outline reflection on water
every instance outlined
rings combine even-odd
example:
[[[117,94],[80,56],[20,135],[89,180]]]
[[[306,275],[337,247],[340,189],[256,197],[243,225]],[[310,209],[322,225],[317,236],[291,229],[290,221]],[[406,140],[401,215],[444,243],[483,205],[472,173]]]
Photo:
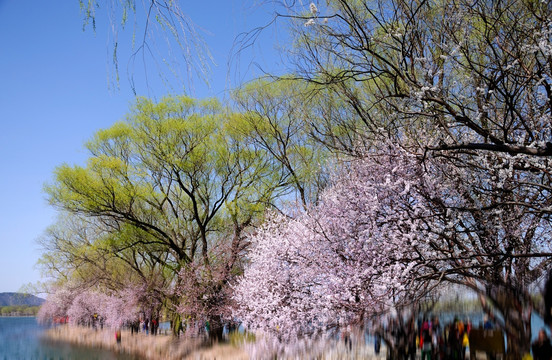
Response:
[[[67,360],[77,359],[90,360],[136,360],[136,357],[123,354],[118,354],[107,350],[84,348],[62,343],[54,343],[43,340],[40,335],[44,331],[44,327],[37,324],[34,317],[0,317],[0,359],[5,360],[32,360],[36,359]]]

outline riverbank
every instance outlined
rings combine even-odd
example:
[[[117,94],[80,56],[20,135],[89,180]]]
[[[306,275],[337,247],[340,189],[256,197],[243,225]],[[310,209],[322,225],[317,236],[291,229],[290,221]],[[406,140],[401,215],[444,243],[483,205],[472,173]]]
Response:
[[[154,336],[141,333],[133,334],[128,330],[121,330],[121,342],[117,344],[114,331],[64,325],[60,325],[45,331],[43,338],[53,342],[63,342],[86,347],[110,350],[119,353],[123,353],[136,356],[142,359],[151,360],[165,359],[169,360],[184,359],[197,360],[220,359],[228,359],[245,360],[250,358],[244,350],[229,344],[219,344],[209,347],[202,346],[200,342],[192,339],[176,339],[169,335],[160,335]]]
[[[225,343],[207,347],[202,345],[200,341],[191,339],[176,339],[170,335],[160,335],[154,336],[141,333],[133,334],[128,330],[121,330],[121,342],[117,344],[114,331],[64,325],[60,325],[50,329],[46,330],[43,337],[48,341],[69,343],[75,345],[98,349],[102,349],[134,356],[147,360],[171,360],[175,359],[200,360],[244,360],[252,358],[244,346]],[[346,359],[354,359],[361,358],[369,360],[385,360],[385,346],[377,357],[374,353],[373,344],[364,342],[360,344],[356,344],[349,348],[344,344],[340,343],[330,347],[321,355],[312,356],[323,360]],[[258,352],[253,357],[263,357]]]

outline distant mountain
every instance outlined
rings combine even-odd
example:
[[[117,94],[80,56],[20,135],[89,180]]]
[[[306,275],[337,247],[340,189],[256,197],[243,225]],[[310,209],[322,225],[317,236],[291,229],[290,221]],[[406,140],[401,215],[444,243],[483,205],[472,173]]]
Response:
[[[30,294],[17,293],[9,292],[0,293],[0,306],[17,306],[21,305],[32,306],[38,306],[42,304],[45,300]]]

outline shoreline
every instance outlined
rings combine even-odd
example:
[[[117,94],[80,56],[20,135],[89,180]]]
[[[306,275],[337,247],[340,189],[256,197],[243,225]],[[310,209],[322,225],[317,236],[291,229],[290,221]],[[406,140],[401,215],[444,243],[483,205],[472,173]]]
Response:
[[[208,347],[204,346],[199,340],[189,339],[176,339],[171,335],[148,335],[141,333],[131,334],[130,330],[121,330],[121,342],[117,343],[115,337],[115,331],[111,329],[96,329],[84,327],[78,327],[67,325],[58,325],[45,331],[41,338],[47,341],[66,343],[84,347],[102,349],[125,354],[148,360],[165,359],[169,360],[178,359],[228,359],[245,360],[250,358],[244,350],[229,344],[218,344]]]
[[[98,329],[83,327],[77,327],[65,324],[45,330],[42,336],[43,340],[58,343],[66,343],[92,349],[100,349],[133,356],[140,359],[150,360],[247,360],[251,358],[244,346],[221,343],[210,346],[206,345],[197,339],[181,338],[175,338],[171,335],[147,335],[143,333],[131,334],[130,330],[121,330],[121,342],[117,344],[114,329]],[[362,344],[356,344],[349,349],[345,344],[341,343],[334,347],[327,348],[322,354],[317,354],[316,358],[327,360],[338,360],[363,358],[369,360],[385,360],[385,347],[382,343],[382,352],[375,356],[372,344]]]

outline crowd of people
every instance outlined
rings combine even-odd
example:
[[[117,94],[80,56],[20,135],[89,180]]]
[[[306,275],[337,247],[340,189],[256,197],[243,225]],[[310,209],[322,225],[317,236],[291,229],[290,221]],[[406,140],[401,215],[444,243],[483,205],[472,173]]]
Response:
[[[131,323],[127,325],[130,329],[132,334],[141,332],[147,335],[151,333],[153,335],[157,335],[159,328],[159,321],[157,318],[151,319],[147,319],[141,318],[141,319]]]
[[[494,332],[498,338],[504,340],[503,332],[496,329],[486,315],[478,326],[477,330],[472,332],[472,322],[468,319],[462,320],[458,317],[443,325],[438,317],[413,319],[405,326],[400,326],[397,320],[390,322],[386,331],[391,334],[391,340],[398,353],[388,353],[388,358],[396,358],[412,360],[417,359],[417,354],[421,354],[421,360],[463,360],[470,359],[469,347],[470,343],[470,333],[475,336],[475,332],[484,330],[488,337],[487,331]],[[532,355],[531,360],[552,360],[552,345],[545,329],[540,329],[537,340],[531,344]],[[380,333],[375,333],[375,353],[379,354],[382,340]],[[500,352],[486,351],[487,359],[494,360]]]
[[[439,318],[435,317],[431,319],[423,319],[417,323],[417,327],[418,331],[414,332],[415,337],[411,339],[409,350],[410,358],[415,360],[415,354],[417,346],[421,351],[421,360],[442,360],[446,359],[455,360],[465,360],[466,356],[466,350],[469,344],[469,335],[472,325],[469,319],[462,321],[456,316],[452,322],[443,325],[440,323]],[[411,326],[415,326],[412,322]],[[491,326],[489,322],[487,326]]]
[[[417,353],[421,353],[421,360],[465,360],[469,339],[468,335],[471,329],[472,325],[469,319],[463,321],[456,317],[450,322],[442,324],[437,316],[430,318],[411,319],[407,324],[399,324],[397,319],[390,322],[385,330],[389,337],[386,341],[392,342],[394,349],[394,353],[388,353],[388,358],[393,358],[415,360]],[[376,332],[375,343],[375,351],[377,355],[380,350],[380,336]],[[492,325],[487,321],[485,325],[489,329]]]

